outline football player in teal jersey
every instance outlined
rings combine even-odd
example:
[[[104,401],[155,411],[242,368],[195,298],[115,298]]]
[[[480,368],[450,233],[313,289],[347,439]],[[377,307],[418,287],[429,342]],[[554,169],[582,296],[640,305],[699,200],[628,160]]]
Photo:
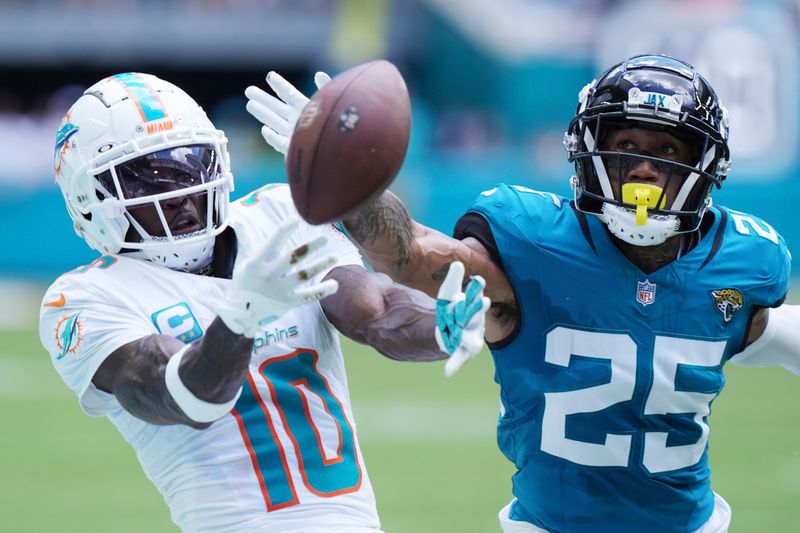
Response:
[[[505,532],[727,532],[731,511],[724,499],[712,490],[708,462],[709,408],[724,386],[723,366],[729,361],[747,366],[781,365],[800,375],[800,307],[782,304],[789,285],[790,256],[782,237],[764,220],[711,203],[711,191],[721,186],[730,168],[727,113],[710,85],[690,64],[662,55],[635,56],[610,68],[580,91],[577,110],[563,141],[576,170],[571,182],[575,196],[568,198],[519,186],[500,185],[482,193],[457,224],[453,239],[413,221],[400,200],[389,192],[343,223],[375,269],[386,273],[399,282],[434,294],[450,263],[457,260],[484,278],[492,306],[486,320],[486,337],[494,358],[502,403],[497,436],[500,448],[519,470],[513,478],[513,500],[499,514]],[[264,138],[277,149],[288,145],[280,119],[255,113],[265,123]]]

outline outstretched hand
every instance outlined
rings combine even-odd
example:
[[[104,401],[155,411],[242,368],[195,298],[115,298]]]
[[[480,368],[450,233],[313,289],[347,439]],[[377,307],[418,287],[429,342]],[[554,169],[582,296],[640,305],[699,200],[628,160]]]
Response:
[[[447,274],[438,292],[436,309],[437,323],[435,335],[439,348],[450,356],[445,366],[445,376],[450,377],[467,361],[472,358],[482,350],[484,342],[485,314],[491,303],[489,298],[483,295],[485,280],[479,275],[472,276],[464,291],[462,289],[464,266],[461,262],[456,261],[451,264]]]
[[[297,121],[309,99],[298,90],[285,79],[274,71],[270,71],[266,77],[266,81],[275,93],[276,97],[255,86],[250,86],[244,91],[248,101],[246,110],[263,124],[261,133],[266,142],[276,150],[285,156]],[[331,80],[330,76],[323,72],[316,72],[314,79],[316,87],[320,89]]]
[[[264,246],[245,261],[240,268],[235,269],[231,286],[217,313],[229,329],[238,334],[253,338],[267,324],[294,308],[326,297],[337,292],[339,284],[334,280],[326,280],[319,283],[309,284],[310,279],[336,263],[336,257],[331,254],[314,261],[308,261],[311,254],[325,246],[328,237],[321,235],[289,252],[282,250],[289,236],[297,227],[300,219],[293,217],[284,221]]]

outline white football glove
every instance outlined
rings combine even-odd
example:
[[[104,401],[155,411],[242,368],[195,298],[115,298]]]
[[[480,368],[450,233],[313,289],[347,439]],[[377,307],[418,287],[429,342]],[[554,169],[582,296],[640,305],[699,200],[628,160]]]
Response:
[[[266,81],[275,93],[276,97],[255,86],[249,86],[245,91],[248,101],[246,110],[263,124],[261,133],[266,142],[276,150],[285,156],[297,121],[309,99],[276,72],[270,71],[266,77]],[[316,72],[314,79],[318,91],[331,80],[330,76],[323,72]]]
[[[327,280],[314,284],[307,284],[313,277],[336,263],[336,257],[332,254],[307,264],[307,257],[327,244],[327,236],[321,235],[291,251],[281,250],[289,236],[297,227],[300,219],[291,217],[283,222],[277,229],[275,233],[260,250],[243,263],[242,267],[234,272],[230,289],[218,310],[218,315],[230,330],[238,334],[253,338],[263,331],[263,326],[277,319],[291,309],[332,295],[339,289],[336,280]]]
[[[482,294],[486,281],[479,275],[472,276],[463,293],[462,286],[465,265],[455,260],[451,265],[437,295],[437,305],[436,309],[437,323],[435,337],[439,348],[450,356],[445,366],[445,376],[450,377],[466,362],[481,351],[484,343],[485,315],[490,306],[490,299]]]

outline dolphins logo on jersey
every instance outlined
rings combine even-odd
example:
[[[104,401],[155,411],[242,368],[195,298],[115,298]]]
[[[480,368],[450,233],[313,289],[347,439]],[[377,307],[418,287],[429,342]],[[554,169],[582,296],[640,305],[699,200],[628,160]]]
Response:
[[[57,346],[60,351],[56,358],[57,361],[63,358],[69,353],[75,353],[81,342],[81,333],[82,327],[79,318],[80,312],[71,315],[63,316],[59,321],[55,329],[55,337]]]
[[[713,298],[715,306],[723,316],[724,322],[727,323],[731,321],[735,313],[743,307],[743,296],[739,290],[731,288],[710,290],[711,297]]]

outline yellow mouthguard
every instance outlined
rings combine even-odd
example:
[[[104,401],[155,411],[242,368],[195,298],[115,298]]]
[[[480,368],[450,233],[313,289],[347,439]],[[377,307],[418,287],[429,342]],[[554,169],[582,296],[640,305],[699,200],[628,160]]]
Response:
[[[647,209],[660,208],[664,208],[666,199],[662,197],[662,188],[654,185],[639,183],[627,183],[622,186],[622,201],[626,203],[636,205],[636,221],[637,225],[645,226],[647,219]],[[662,202],[656,205],[660,197]]]

